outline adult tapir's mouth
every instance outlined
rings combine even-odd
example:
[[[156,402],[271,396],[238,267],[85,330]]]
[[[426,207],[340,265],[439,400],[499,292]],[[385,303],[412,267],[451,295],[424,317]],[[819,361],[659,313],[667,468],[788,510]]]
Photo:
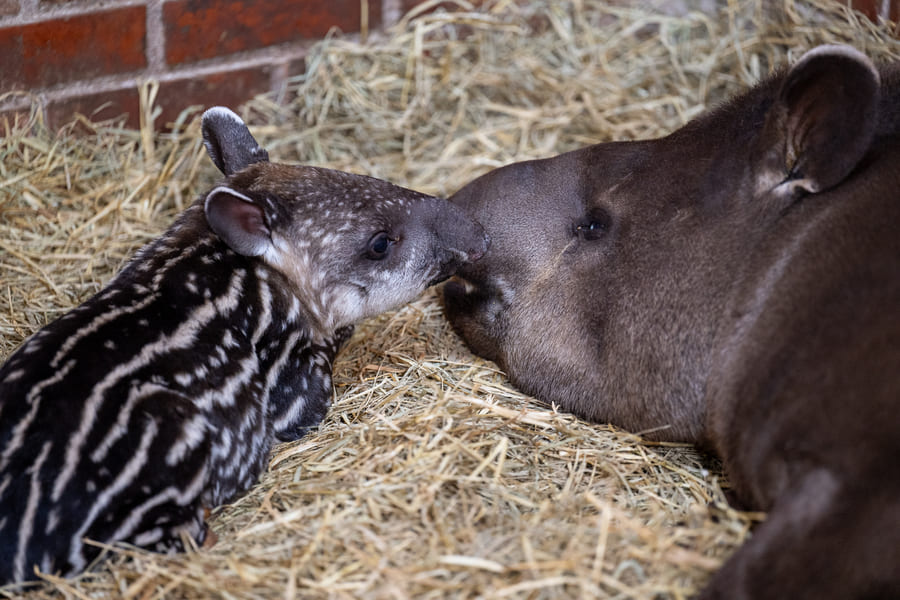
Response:
[[[504,314],[508,306],[501,290],[490,281],[481,281],[477,274],[464,273],[450,278],[443,287],[443,294],[445,314],[456,332],[462,337],[473,352],[503,365],[503,354],[498,344],[503,335],[505,319]]]
[[[458,274],[452,276],[445,287],[445,294],[448,294],[456,296],[463,296],[473,292],[475,290],[475,286],[468,280]]]
[[[457,273],[445,284],[443,291],[447,306],[457,312],[468,313],[481,312],[494,313],[500,308],[506,307],[502,292],[495,286],[488,282],[479,281],[475,278],[463,276]]]
[[[473,292],[475,288],[468,280],[457,274],[450,278],[444,286],[442,291],[444,296],[445,305],[448,311],[452,313],[470,313],[475,307],[469,294]]]

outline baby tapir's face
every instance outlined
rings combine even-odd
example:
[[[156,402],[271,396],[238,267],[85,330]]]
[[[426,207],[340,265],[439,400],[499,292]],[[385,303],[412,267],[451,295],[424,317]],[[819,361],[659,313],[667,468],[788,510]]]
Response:
[[[209,192],[202,203],[208,225],[233,251],[243,256],[259,257],[284,275],[315,326],[323,335],[414,299],[427,287],[450,276],[461,265],[481,258],[489,244],[481,226],[449,202],[405,189],[374,178],[321,168],[270,163],[267,151],[260,147],[238,115],[223,107],[213,107],[204,113],[201,125],[205,145],[213,162],[228,178],[227,182]]]
[[[318,324],[329,329],[340,327],[411,301],[429,286],[451,276],[459,266],[482,257],[488,246],[482,227],[452,203],[369,177],[321,168],[259,162],[231,176],[227,185],[212,191],[207,199],[207,213],[215,221],[215,203],[237,203],[239,211],[251,205],[262,209],[250,217],[261,220],[258,224],[266,232],[252,252],[286,275]]]

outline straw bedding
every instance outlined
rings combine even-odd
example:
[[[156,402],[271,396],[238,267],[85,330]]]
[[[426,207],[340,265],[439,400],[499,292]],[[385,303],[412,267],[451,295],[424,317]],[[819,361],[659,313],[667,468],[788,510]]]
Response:
[[[695,592],[763,516],[734,511],[723,499],[727,484],[716,462],[685,446],[643,444],[638,436],[557,413],[514,391],[494,365],[472,356],[444,322],[436,292],[361,326],[335,364],[335,407],[317,432],[274,450],[269,470],[252,492],[213,513],[210,523],[220,539],[214,548],[163,557],[127,548],[109,549],[107,560],[76,580],[47,579],[24,592],[28,598],[208,598],[554,598],[594,596],[616,598],[683,598]],[[880,59],[896,59],[900,51],[893,24],[875,25],[834,4],[731,2],[694,13],[692,4],[661,3],[673,14],[591,0],[483,2],[477,9],[461,0],[406,19],[391,32],[362,44],[336,36],[315,47],[308,60],[308,72],[275,97],[258,98],[243,113],[272,157],[365,173],[429,192],[446,195],[488,169],[516,160],[543,157],[595,142],[661,136],[819,42],[848,42]],[[195,111],[184,113],[179,133],[153,134],[155,85],[143,85],[143,128],[137,132],[83,118],[56,134],[47,133],[38,116],[4,125],[0,160],[0,359],[8,355],[27,335],[99,289],[135,249],[160,232],[217,174],[201,149]],[[0,589],[0,596],[18,596],[22,589]]]

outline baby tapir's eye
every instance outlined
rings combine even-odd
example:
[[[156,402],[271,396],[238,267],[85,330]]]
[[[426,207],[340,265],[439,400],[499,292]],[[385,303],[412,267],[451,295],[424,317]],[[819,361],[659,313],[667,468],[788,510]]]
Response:
[[[575,234],[586,240],[596,240],[600,238],[609,231],[612,223],[612,217],[607,211],[600,209],[593,210],[581,220],[575,223]]]
[[[392,239],[386,232],[379,232],[372,237],[369,242],[367,247],[366,254],[367,258],[374,260],[380,260],[385,258],[389,253],[391,247],[396,241],[396,239]]]

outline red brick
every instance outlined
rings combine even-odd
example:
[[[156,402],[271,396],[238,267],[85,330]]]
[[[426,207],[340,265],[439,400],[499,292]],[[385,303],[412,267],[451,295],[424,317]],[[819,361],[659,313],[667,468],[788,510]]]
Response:
[[[854,9],[862,13],[872,20],[877,21],[878,12],[881,4],[880,0],[850,0],[850,6]]]
[[[163,17],[166,39],[166,60],[172,65],[207,59],[243,51],[261,48],[297,40],[322,38],[333,26],[346,33],[359,31],[361,13],[360,0],[335,0],[315,2],[308,0],[176,0],[163,4]],[[381,0],[369,0],[369,28],[380,26]]]
[[[27,89],[24,72],[24,46],[20,27],[13,27],[0,30],[0,76],[0,93],[16,90],[23,90]]]
[[[137,70],[146,67],[145,48],[146,39],[145,32],[146,17],[144,7],[137,6],[57,19],[26,25],[0,29],[0,48],[5,49],[0,55],[0,90],[39,88],[67,82]]]
[[[139,97],[136,87],[118,90],[88,94],[51,102],[47,108],[47,116],[48,126],[55,130],[71,121],[76,113],[84,115],[92,122],[104,121],[125,116],[125,127],[139,128]]]
[[[883,4],[882,0],[849,0],[851,7],[865,15],[874,22],[878,22],[883,8]],[[889,0],[887,8],[887,13],[884,17],[896,23],[900,17],[900,0]]]
[[[199,106],[198,111],[212,106],[221,105],[237,110],[239,106],[258,94],[271,91],[272,67],[261,67],[225,71],[198,77],[185,78],[162,82],[156,100],[162,110],[155,123],[157,129],[170,129],[172,124],[182,111],[193,106]]]
[[[14,15],[18,14],[20,7],[19,0],[0,0],[0,16],[5,16]]]

